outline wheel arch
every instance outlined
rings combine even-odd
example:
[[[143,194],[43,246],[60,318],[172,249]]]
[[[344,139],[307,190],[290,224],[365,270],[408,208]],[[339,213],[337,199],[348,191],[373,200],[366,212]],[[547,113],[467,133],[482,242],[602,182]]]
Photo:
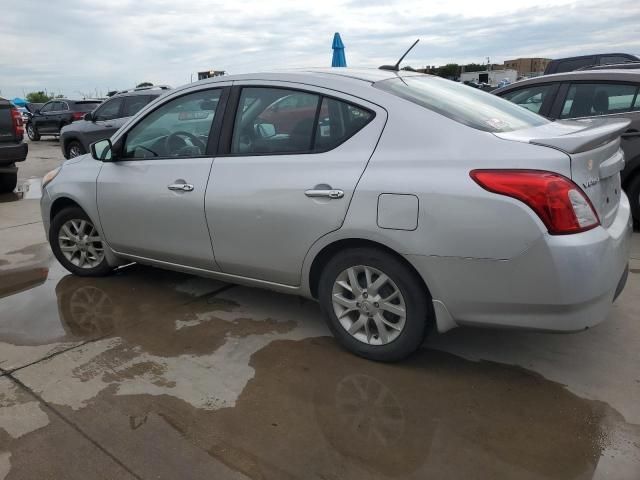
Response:
[[[322,270],[329,260],[338,252],[346,249],[363,248],[373,248],[381,250],[393,256],[410,269],[419,281],[424,291],[431,297],[431,293],[423,277],[413,265],[403,256],[395,250],[379,242],[373,240],[362,238],[342,238],[334,241],[324,246],[314,257],[309,269],[308,280],[308,284],[309,290],[313,298],[317,299],[318,295],[318,291],[319,281]]]
[[[66,208],[73,207],[77,207],[83,210],[88,215],[86,211],[79,203],[72,199],[68,197],[59,197],[53,202],[50,208],[50,212],[49,217],[51,221],[58,213]]]

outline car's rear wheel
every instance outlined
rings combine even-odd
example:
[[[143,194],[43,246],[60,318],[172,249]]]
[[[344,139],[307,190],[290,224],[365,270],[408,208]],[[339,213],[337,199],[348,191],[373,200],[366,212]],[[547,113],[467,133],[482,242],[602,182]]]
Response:
[[[69,158],[73,158],[77,157],[86,153],[86,151],[80,142],[74,140],[74,141],[69,142],[67,146],[67,157]]]
[[[329,327],[340,344],[350,351],[360,356],[377,361],[395,361],[403,359],[419,348],[429,330],[433,316],[428,293],[414,271],[392,254],[373,248],[358,248],[340,252],[329,261],[321,274],[318,291],[320,303],[327,317]]]
[[[36,128],[31,121],[26,126],[26,128],[27,134],[30,140],[35,141],[39,141],[41,137]]]
[[[636,227],[640,227],[640,174],[637,174],[631,181],[628,185],[626,190],[629,198],[634,224]]]
[[[17,173],[16,172],[12,173],[0,173],[0,193],[7,193],[11,192],[16,188],[17,184]]]
[[[112,268],[108,263],[104,252],[105,247],[99,232],[91,220],[80,207],[69,207],[58,213],[52,221],[49,236],[49,240],[53,253],[61,264],[72,273],[81,276],[104,276],[111,272]]]

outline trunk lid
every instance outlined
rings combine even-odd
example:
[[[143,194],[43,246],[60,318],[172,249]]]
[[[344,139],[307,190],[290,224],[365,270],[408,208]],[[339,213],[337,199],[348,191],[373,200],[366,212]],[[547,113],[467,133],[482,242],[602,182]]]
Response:
[[[629,127],[630,119],[591,119],[576,121],[559,121],[532,128],[509,132],[494,134],[504,140],[519,141],[554,148],[568,154],[571,164],[571,178],[585,193],[593,204],[603,226],[610,226],[616,215],[621,193],[620,171],[624,168],[624,156],[620,146],[620,135]]]

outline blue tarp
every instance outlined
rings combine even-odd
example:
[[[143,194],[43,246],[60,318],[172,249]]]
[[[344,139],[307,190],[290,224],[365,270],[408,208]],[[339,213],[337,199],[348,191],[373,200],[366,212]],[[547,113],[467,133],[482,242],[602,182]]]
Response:
[[[334,35],[332,47],[333,51],[332,63],[331,67],[347,67],[346,60],[344,49],[344,45],[338,32],[337,31]]]
[[[13,104],[16,106],[23,107],[28,103],[25,99],[16,97],[17,98],[12,99],[11,102]]]

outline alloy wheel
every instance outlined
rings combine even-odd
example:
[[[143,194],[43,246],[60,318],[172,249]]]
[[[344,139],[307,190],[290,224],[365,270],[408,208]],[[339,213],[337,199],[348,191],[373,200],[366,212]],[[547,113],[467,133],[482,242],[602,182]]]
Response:
[[[370,266],[360,265],[347,268],[338,275],[334,283],[332,291],[332,302],[335,315],[343,328],[354,338],[369,345],[383,345],[393,342],[403,331],[406,321],[406,305],[400,289],[385,273]]]
[[[96,228],[89,220],[81,219],[71,219],[63,224],[58,233],[58,242],[62,253],[69,262],[77,267],[88,269],[98,266],[104,260],[104,249],[102,241]]]
[[[80,148],[78,145],[74,144],[69,149],[69,158],[74,158],[79,156],[83,154],[82,153]]]

